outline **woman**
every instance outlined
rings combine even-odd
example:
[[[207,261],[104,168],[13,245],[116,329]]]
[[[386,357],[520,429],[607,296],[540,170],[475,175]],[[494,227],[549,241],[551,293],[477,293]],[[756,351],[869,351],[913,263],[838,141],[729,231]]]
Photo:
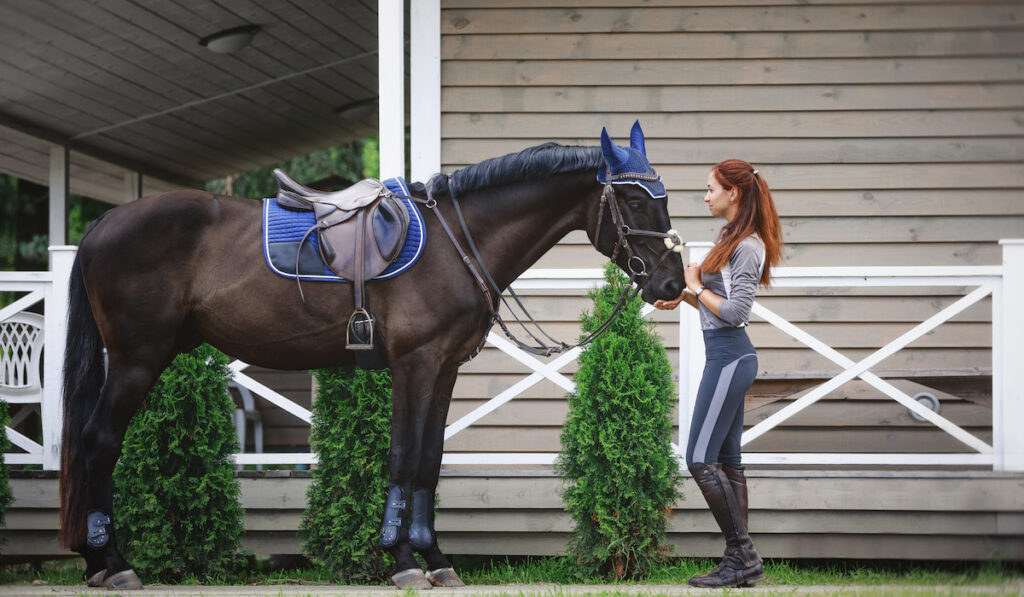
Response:
[[[771,268],[780,260],[782,244],[781,227],[768,185],[758,171],[745,161],[730,159],[715,165],[708,176],[706,202],[712,215],[726,219],[715,245],[701,264],[690,263],[685,270],[686,289],[673,301],[656,301],[654,307],[673,310],[682,300],[699,310],[706,350],[706,364],[695,402],[686,455],[687,464],[726,539],[726,550],[721,563],[709,573],[690,578],[689,585],[704,587],[749,586],[764,578],[762,562],[753,545],[747,530],[747,491],[740,450],[745,394],[754,381],[757,370],[756,352],[745,331],[757,286],[769,284]]]

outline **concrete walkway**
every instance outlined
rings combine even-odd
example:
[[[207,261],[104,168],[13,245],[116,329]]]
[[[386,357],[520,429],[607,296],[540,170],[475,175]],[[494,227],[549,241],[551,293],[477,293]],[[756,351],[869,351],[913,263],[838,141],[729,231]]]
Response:
[[[769,596],[779,595],[884,596],[966,595],[971,596],[996,595],[1024,595],[1024,581],[1004,585],[982,586],[922,586],[904,585],[882,586],[851,585],[839,586],[808,586],[770,585],[753,588],[728,590],[698,589],[682,585],[567,585],[545,584],[482,586],[473,586],[455,589],[437,589],[422,592],[423,597],[500,597],[557,597],[579,595],[617,594],[643,596],[736,595]],[[394,588],[304,584],[281,584],[253,586],[177,586],[151,585],[140,591],[124,592],[131,597],[290,597],[339,595],[345,597],[395,597],[402,594]],[[111,595],[111,591],[80,586],[20,585],[0,585],[0,597],[67,597]]]

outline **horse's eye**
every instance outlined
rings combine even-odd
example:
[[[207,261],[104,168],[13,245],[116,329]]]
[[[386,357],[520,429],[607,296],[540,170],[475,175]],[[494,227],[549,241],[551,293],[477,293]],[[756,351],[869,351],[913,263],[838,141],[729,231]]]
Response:
[[[631,210],[639,212],[640,211],[642,211],[642,205],[640,201],[630,201],[628,204]]]

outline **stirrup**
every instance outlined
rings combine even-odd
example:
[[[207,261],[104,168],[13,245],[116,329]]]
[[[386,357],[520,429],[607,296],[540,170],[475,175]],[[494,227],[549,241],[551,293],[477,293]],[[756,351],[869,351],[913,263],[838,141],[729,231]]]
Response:
[[[360,308],[355,310],[352,314],[349,321],[346,332],[346,349],[351,350],[372,350],[374,345],[374,335],[375,319],[364,309]]]

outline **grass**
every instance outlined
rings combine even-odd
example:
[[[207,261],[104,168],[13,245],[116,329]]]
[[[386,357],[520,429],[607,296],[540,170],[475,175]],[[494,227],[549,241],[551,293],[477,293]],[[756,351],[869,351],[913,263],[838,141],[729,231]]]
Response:
[[[765,562],[767,582],[762,584],[786,586],[831,585],[954,585],[999,585],[1024,579],[1024,571],[1018,566],[1010,566],[995,562],[965,562],[939,563],[931,562],[799,561],[776,559]],[[609,580],[602,578],[579,578],[574,571],[571,562],[565,557],[544,558],[473,560],[456,559],[455,565],[468,584],[521,584],[544,583],[569,584],[608,584]],[[655,569],[649,578],[638,581],[627,581],[622,584],[685,584],[690,577],[708,571],[714,564],[711,560],[683,558],[672,563]]]
[[[767,560],[765,564],[768,580],[758,586],[778,587],[782,592],[803,586],[852,586],[885,587],[888,592],[894,587],[907,587],[908,594],[915,594],[914,587],[945,586],[952,587],[997,586],[1024,580],[1024,567],[996,562],[916,562]],[[456,556],[453,563],[468,585],[568,584],[669,585],[684,585],[691,576],[707,571],[713,566],[713,561],[701,559],[681,559],[656,569],[648,579],[615,583],[603,578],[580,578],[567,557],[515,558],[490,558],[471,556]],[[255,585],[336,584],[337,579],[323,567],[310,564],[289,568],[274,568],[271,562],[257,559],[244,577],[233,579],[201,579],[193,577],[182,579],[181,585],[215,585],[222,584]],[[21,584],[80,585],[85,564],[79,559],[65,559],[32,564],[7,565],[0,568],[0,585]]]

